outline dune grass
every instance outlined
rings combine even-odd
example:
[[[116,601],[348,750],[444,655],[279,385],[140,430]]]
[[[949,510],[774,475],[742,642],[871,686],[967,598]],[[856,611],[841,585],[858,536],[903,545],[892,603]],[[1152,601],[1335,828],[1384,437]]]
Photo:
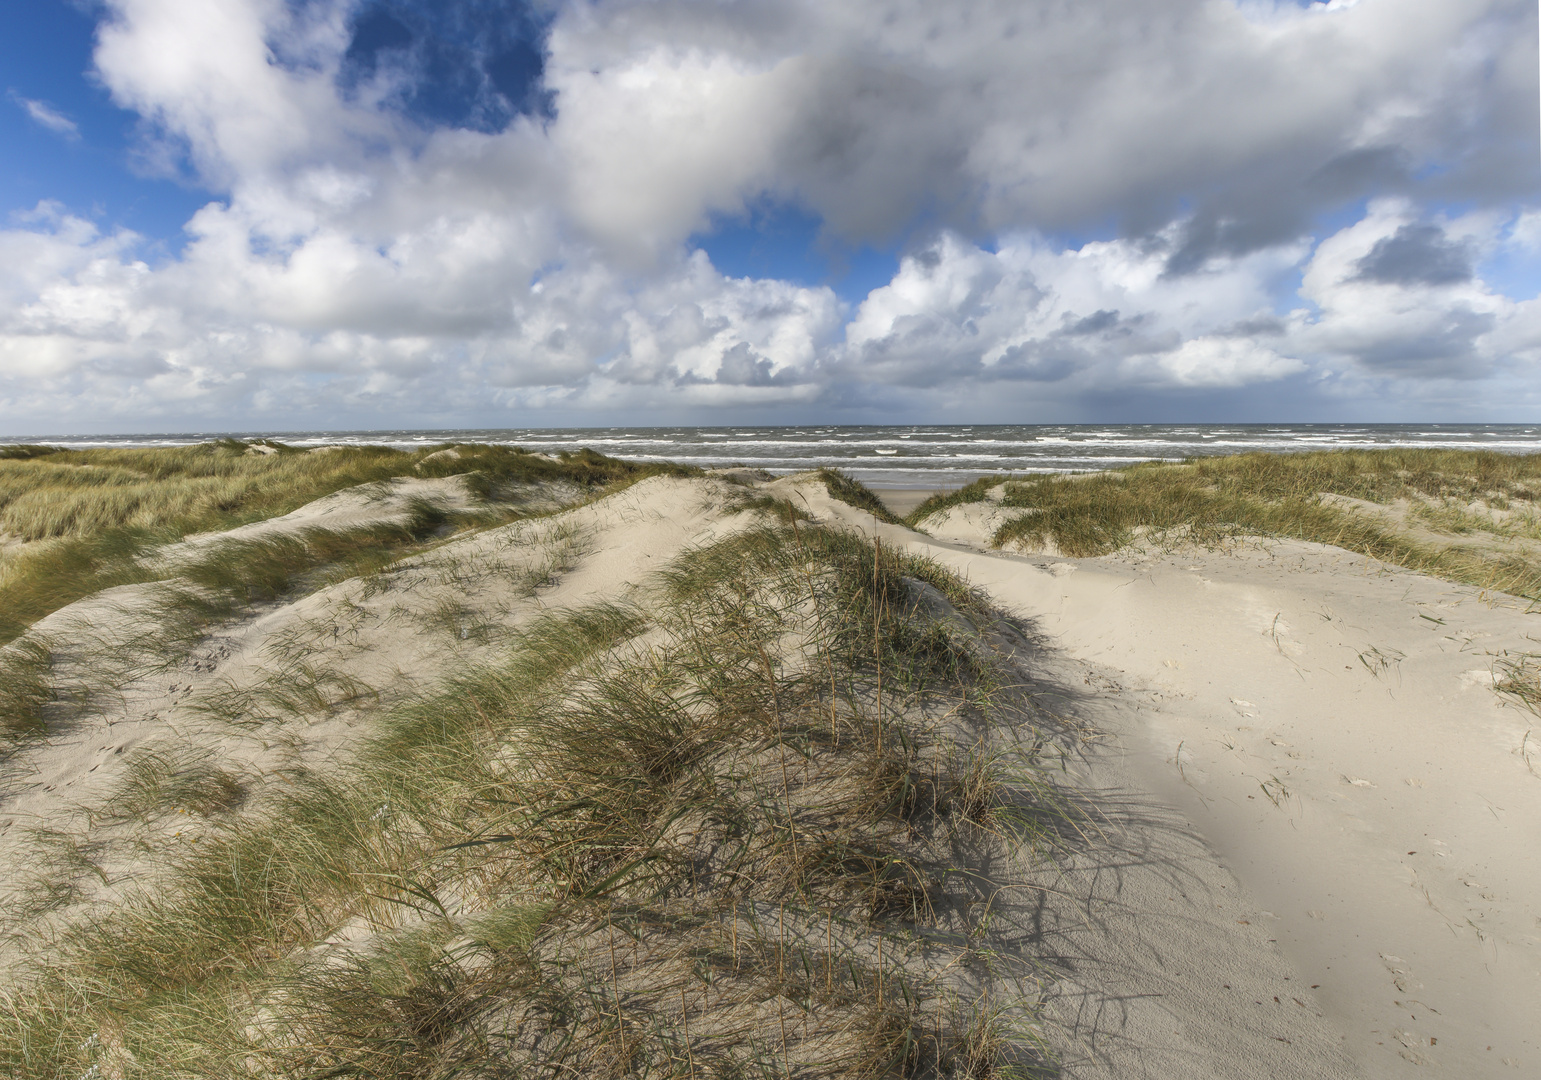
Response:
[[[1541,654],[1531,653],[1513,654],[1505,653],[1496,660],[1493,667],[1494,690],[1534,716],[1541,717]],[[1532,775],[1541,777],[1541,740],[1535,739],[1535,728],[1529,728],[1523,734],[1516,752]]]
[[[116,818],[147,818],[158,813],[184,811],[207,817],[231,811],[245,797],[247,785],[238,774],[208,759],[208,754],[186,749],[146,747],[137,750],[127,763],[122,777],[107,801],[106,813]]]
[[[938,493],[927,498],[914,508],[904,519],[904,524],[917,528],[926,518],[954,506],[985,501],[990,491],[1006,483],[1012,477],[1005,475],[981,477],[954,491]]]
[[[288,512],[315,499],[351,486],[403,476],[426,477],[462,476],[472,493],[488,501],[506,498],[522,485],[563,485],[579,492],[598,491],[660,473],[684,475],[695,471],[682,466],[623,462],[586,450],[552,460],[514,448],[495,446],[435,447],[409,453],[383,447],[338,447],[312,453],[267,443],[274,453],[253,453],[253,444],[226,440],[189,447],[45,452],[45,448],[9,448],[0,461],[0,534],[29,543],[0,564],[0,643],[12,640],[35,621],[77,599],[113,586],[155,580],[158,575],[141,558],[157,547],[194,533],[221,530]],[[362,535],[335,542],[358,552],[324,551],[329,542],[319,533],[306,541],[298,564],[352,557],[380,544]],[[246,554],[260,556],[278,573],[291,553],[252,547]],[[410,531],[425,532],[426,522],[415,519]],[[239,561],[232,547],[224,561]]]
[[[835,469],[822,468],[817,471],[817,476],[824,484],[829,495],[833,498],[870,514],[880,521],[890,524],[905,524],[903,520],[893,514],[877,495],[858,481]]]
[[[1494,662],[1494,687],[1500,693],[1508,696],[1531,713],[1541,716],[1541,654],[1528,653],[1515,655],[1505,654]]]
[[[485,1077],[529,1074],[591,1076],[1027,1076],[1045,1064],[1015,1009],[974,1003],[972,972],[1010,975],[1011,958],[992,948],[988,883],[967,860],[1053,844],[1066,814],[1037,775],[1034,753],[990,735],[1000,687],[983,641],[931,616],[918,598],[942,593],[984,616],[972,591],[931,563],[790,519],[754,527],[683,557],[656,580],[645,608],[602,605],[546,615],[521,632],[502,660],[461,671],[436,690],[392,707],[355,760],[322,773],[302,772],[239,815],[226,813],[245,791],[183,759],[146,757],[131,778],[134,812],[202,798],[204,837],[147,886],[39,941],[36,961],[0,1002],[0,1072],[16,1077]]]
[[[1241,455],[1190,460],[1180,464],[1149,463],[1083,476],[1049,476],[1020,480],[984,480],[948,497],[952,504],[983,500],[989,488],[1004,483],[1002,509],[1026,511],[1008,519],[993,536],[996,546],[1017,542],[1039,547],[1050,543],[1072,558],[1104,555],[1125,547],[1142,535],[1156,543],[1184,542],[1211,545],[1242,535],[1285,537],[1339,546],[1386,562],[1453,580],[1534,599],[1541,597],[1541,565],[1522,554],[1489,551],[1457,542],[1437,543],[1414,536],[1387,519],[1359,513],[1321,498],[1326,493],[1386,505],[1405,499],[1418,506],[1475,501],[1500,509],[1533,505],[1541,491],[1541,456],[1417,449]],[[916,521],[945,507],[939,501],[917,509]],[[1462,520],[1469,530],[1483,520],[1492,521],[1468,514]]]
[[[53,699],[53,689],[50,684],[51,650],[41,639],[15,643],[0,649],[0,749],[5,743],[36,734],[45,728],[42,710]]]

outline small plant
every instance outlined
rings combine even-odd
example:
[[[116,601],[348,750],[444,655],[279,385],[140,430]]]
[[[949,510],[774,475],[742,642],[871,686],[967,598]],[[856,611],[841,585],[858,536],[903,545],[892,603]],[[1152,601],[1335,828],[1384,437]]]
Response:
[[[752,512],[769,516],[788,525],[794,520],[807,522],[812,520],[812,515],[805,510],[796,506],[790,499],[783,499],[768,495],[753,496],[745,494],[726,503],[724,507],[725,512],[736,514]]]
[[[0,740],[8,741],[39,733],[45,729],[43,709],[55,694],[50,679],[52,667],[52,651],[44,641],[34,638],[15,642],[0,649]],[[0,756],[4,753],[3,742],[0,742]]]
[[[893,514],[877,495],[858,481],[835,469],[821,468],[816,472],[831,497],[863,511],[888,524],[903,525],[904,521]]]
[[[108,797],[100,813],[105,817],[146,819],[165,812],[185,811],[207,817],[228,812],[241,802],[247,791],[246,785],[238,775],[207,760],[195,752],[145,748],[136,751],[126,764],[123,775]]]
[[[913,527],[921,525],[928,517],[955,506],[985,502],[991,491],[1002,486],[1011,479],[1011,475],[996,475],[979,478],[954,491],[933,495],[924,500],[905,518],[905,522]]]
[[[1513,699],[1530,712],[1541,715],[1541,655],[1527,653],[1515,655],[1504,655],[1495,660],[1493,667],[1494,687],[1496,691]]]

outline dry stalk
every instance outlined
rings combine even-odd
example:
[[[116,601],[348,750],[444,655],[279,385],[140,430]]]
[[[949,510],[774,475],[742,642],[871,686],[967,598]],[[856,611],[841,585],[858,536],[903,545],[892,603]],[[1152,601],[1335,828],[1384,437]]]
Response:
[[[682,1028],[691,1080],[695,1080],[695,1068],[688,1024],[688,1016],[685,987],[681,986],[680,991]]]
[[[806,557],[807,549],[800,532],[795,514],[789,513],[795,540],[805,556],[802,562],[803,571],[808,587],[814,618],[821,631],[821,647],[825,656],[827,672],[830,684],[831,738],[838,749],[839,739],[836,705],[836,684],[832,653],[828,646],[827,635],[822,633],[824,624],[822,614],[813,583],[811,571]],[[791,505],[788,499],[789,512]]]
[[[621,1054],[623,1062],[627,1060],[625,1027],[619,990],[614,935],[613,921],[606,919],[609,931],[609,945],[611,965],[611,975],[612,987],[615,1003],[619,1037],[621,1046]]]
[[[785,975],[784,968],[784,950],[785,946],[784,931],[784,920],[785,902],[778,906],[778,933],[777,956],[778,980],[784,980]]]
[[[883,957],[884,937],[880,930],[878,934],[877,947],[877,1002],[880,1012],[884,1005],[884,961]]]
[[[833,938],[833,907],[828,912],[826,954],[826,992],[833,994],[833,975],[834,961]]]
[[[786,1030],[784,1010],[785,998],[778,994],[778,1018],[780,1027],[782,1052],[785,1075],[790,1080],[792,1073],[790,1065],[788,1039]]]
[[[876,728],[878,754],[881,759],[883,749],[882,671],[881,661],[882,657],[880,627],[880,614],[879,605],[880,587],[881,537],[876,535],[876,518],[874,521],[873,623],[874,631],[874,651],[876,667],[875,710],[874,720]]]

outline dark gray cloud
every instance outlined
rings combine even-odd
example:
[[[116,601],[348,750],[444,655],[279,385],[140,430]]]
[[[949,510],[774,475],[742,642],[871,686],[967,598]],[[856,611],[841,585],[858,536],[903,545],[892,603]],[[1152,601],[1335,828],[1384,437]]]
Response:
[[[742,341],[725,350],[716,377],[716,382],[737,386],[769,386],[790,380],[779,380],[773,372],[773,365],[770,359],[760,354],[747,343]]]
[[[1366,256],[1357,261],[1356,279],[1394,285],[1450,285],[1470,281],[1473,276],[1472,257],[1467,245],[1449,240],[1442,229],[1431,224],[1409,223],[1401,226],[1393,235],[1380,239]]]
[[[1404,376],[1477,380],[1490,373],[1490,364],[1478,353],[1477,340],[1494,328],[1497,319],[1490,313],[1474,311],[1467,307],[1456,307],[1442,313],[1437,322],[1415,335],[1386,336],[1364,344],[1354,352],[1356,359],[1371,370]]]
[[[1118,310],[1099,310],[1091,315],[1078,319],[1074,312],[1066,312],[1062,317],[1063,326],[1059,333],[1066,336],[1080,336],[1103,333],[1118,326],[1120,321]]]

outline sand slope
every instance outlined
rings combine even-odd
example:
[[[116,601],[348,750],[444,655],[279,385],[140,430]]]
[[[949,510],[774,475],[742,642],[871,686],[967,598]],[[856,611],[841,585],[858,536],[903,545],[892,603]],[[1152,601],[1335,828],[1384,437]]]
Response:
[[[506,635],[546,610],[604,599],[623,602],[637,583],[683,548],[749,523],[717,510],[732,489],[726,483],[653,477],[596,503],[455,539],[370,577],[350,579],[290,601],[258,606],[208,633],[186,656],[158,655],[153,645],[166,637],[157,609],[158,585],[131,585],[105,591],[59,610],[38,623],[27,637],[50,642],[56,680],[78,700],[53,704],[49,738],[25,746],[0,769],[0,962],[6,962],[6,939],[39,903],[57,919],[77,917],[93,903],[110,903],[179,846],[195,842],[208,828],[202,818],[180,809],[142,821],[116,819],[111,812],[137,762],[154,753],[185,767],[215,766],[240,779],[255,798],[298,766],[317,768],[356,745],[359,726],[379,704],[433,684],[506,643]],[[320,527],[348,528],[404,518],[410,498],[434,497],[454,505],[463,495],[459,479],[398,482],[341,492],[277,519],[191,541],[200,545]]]
[[[1152,797],[1190,823],[1260,910],[1260,924],[1307,988],[1300,1015],[1320,1007],[1362,1076],[1533,1076],[1541,1058],[1541,780],[1523,754],[1541,721],[1492,692],[1492,664],[1504,652],[1536,651],[1541,621],[1511,599],[1401,571],[1332,548],[1300,543],[1252,543],[1233,550],[1077,560],[989,553],[986,534],[953,544],[883,527],[883,539],[939,558],[1026,619],[1069,658],[1088,663],[1102,725],[1138,799]],[[870,530],[871,519],[829,504],[824,510]],[[1236,1075],[1318,1075],[1244,1069]],[[1169,953],[1163,968],[1182,967]]]
[[[868,531],[966,574],[1024,627],[1016,658],[1026,691],[1074,734],[1061,782],[1088,812],[1086,835],[1032,875],[1036,887],[999,895],[996,910],[1050,985],[1044,1028],[1067,1077],[1509,1077],[1541,1072],[1541,778],[1536,719],[1492,691],[1492,661],[1503,652],[1541,651],[1541,621],[1509,600],[1388,568],[1332,548],[1293,543],[1079,560],[988,551],[993,508],[958,508],[931,537],[874,522],[804,478],[764,484],[824,520]],[[626,598],[671,556],[752,523],[720,509],[737,490],[725,481],[653,478],[591,505],[454,540],[367,579],[355,579],[231,620],[171,669],[136,671],[11,763],[0,792],[0,894],[26,896],[30,874],[49,865],[45,833],[84,829],[91,838],[75,894],[57,914],[109,900],[151,852],[197,841],[193,816],[162,815],[134,824],[93,817],[140,751],[165,747],[223,764],[258,785],[350,750],[359,694],[391,696],[450,675],[547,608]],[[412,496],[457,500],[457,491],[407,480],[377,499],[346,492],[242,534],[359,523],[406,514]],[[271,717],[262,738],[211,718],[210,703],[230,692],[272,711],[273,691],[337,668],[355,684],[315,683],[332,705],[307,721]],[[148,587],[134,586],[72,605],[38,628],[60,640],[132,631],[152,615]],[[60,655],[63,667],[97,663],[89,649]]]

